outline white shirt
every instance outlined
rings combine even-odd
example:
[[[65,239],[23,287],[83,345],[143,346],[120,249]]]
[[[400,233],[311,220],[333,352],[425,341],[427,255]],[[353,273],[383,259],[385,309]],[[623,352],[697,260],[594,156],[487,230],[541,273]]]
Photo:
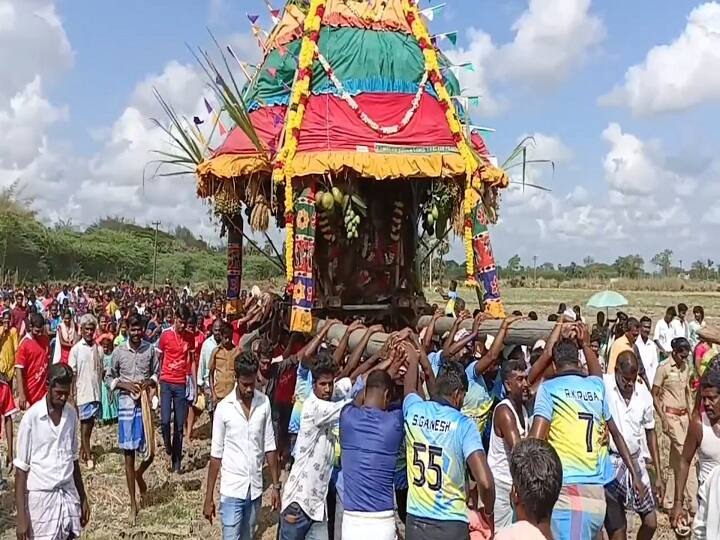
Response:
[[[659,319],[655,326],[653,340],[659,342],[663,349],[663,352],[668,353],[672,353],[671,342],[674,336],[671,327],[666,323],[664,319]]]
[[[652,386],[659,363],[657,346],[653,340],[649,336],[647,342],[643,341],[642,337],[638,336],[635,345],[639,353],[649,382]]]
[[[350,400],[346,399],[336,402],[321,400],[311,391],[304,404],[294,454],[295,460],[284,488],[281,511],[285,510],[292,502],[297,503],[312,521],[322,522],[326,514],[325,504],[335,453],[335,446],[338,436],[335,427],[339,420],[340,412]],[[335,382],[335,396],[348,396],[353,385],[348,377]]]
[[[672,338],[676,338],[681,337],[688,338],[688,326],[685,320],[678,317],[675,317],[671,322],[669,326],[672,334]]]
[[[55,426],[49,416],[46,397],[30,407],[20,421],[16,447],[17,451],[13,466],[28,473],[27,484],[28,491],[53,491],[60,488],[76,494],[73,478],[74,462],[78,460],[79,456],[77,431],[78,425],[78,417],[75,408],[69,405],[64,406],[59,424]]]
[[[629,403],[626,402],[617,386],[614,374],[605,374],[603,378],[609,403],[611,415],[624,439],[631,455],[638,454],[644,447],[642,442],[646,437],[645,430],[654,429],[655,425],[652,396],[644,384],[637,382]],[[618,450],[614,442],[610,437],[610,449],[617,454]]]
[[[214,414],[212,434],[211,457],[222,460],[221,472],[220,495],[246,500],[248,493],[253,501],[262,495],[263,489],[262,468],[265,454],[276,450],[275,438],[272,423],[270,403],[268,397],[255,390],[251,406],[249,420],[245,414],[234,390],[218,404]]]
[[[199,357],[197,379],[197,386],[203,386],[209,383],[208,376],[209,378],[209,367],[211,358],[213,353],[218,346],[214,336],[210,335],[202,344]]]
[[[103,349],[98,345],[94,344],[88,345],[83,338],[71,348],[68,358],[68,365],[75,373],[76,397],[78,406],[94,402],[101,402],[101,387],[103,372]]]

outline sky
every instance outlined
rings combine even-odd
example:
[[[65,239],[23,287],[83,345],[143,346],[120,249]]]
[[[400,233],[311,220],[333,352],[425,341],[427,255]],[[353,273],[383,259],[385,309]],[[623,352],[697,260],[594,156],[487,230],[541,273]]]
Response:
[[[514,185],[502,194],[499,222],[491,229],[493,247],[500,265],[517,252],[524,262],[580,263],[587,256],[606,261],[635,252],[648,259],[664,248],[673,250],[675,263],[714,258],[720,226],[720,162],[716,150],[720,132],[720,3],[672,0],[445,0],[447,5],[430,24],[431,33],[459,31],[456,48],[442,48],[455,63],[472,62],[475,70],[459,74],[465,94],[482,96],[472,112],[474,123],[497,129],[486,142],[501,161],[524,136],[534,136],[530,158],[553,160],[555,166],[530,167],[527,182],[545,186],[550,192]],[[209,208],[195,197],[194,178],[151,179],[153,152],[168,141],[151,120],[163,118],[152,92],[155,87],[181,114],[203,114],[202,99],[208,92],[205,79],[187,47],[212,47],[208,28],[222,44],[231,43],[239,56],[256,61],[260,53],[251,35],[247,13],[261,15],[260,24],[269,30],[270,18],[263,0],[169,0],[105,2],[94,0],[0,0],[0,188],[16,183],[48,224],[61,220],[82,227],[108,215],[125,217],[143,225],[158,219],[166,230],[180,224],[215,242],[219,233],[209,217]],[[462,244],[454,241],[450,255],[462,259]],[[439,4],[442,0],[420,0],[421,8]],[[516,183],[519,169],[510,170]],[[282,0],[269,0],[278,8]]]

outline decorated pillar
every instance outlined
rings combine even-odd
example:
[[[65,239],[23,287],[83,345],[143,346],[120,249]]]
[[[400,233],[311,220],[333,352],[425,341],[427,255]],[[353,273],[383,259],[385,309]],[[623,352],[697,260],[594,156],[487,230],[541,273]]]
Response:
[[[472,251],[470,255],[474,262],[474,274],[471,280],[483,286],[483,299],[485,312],[496,318],[506,317],[501,299],[498,275],[488,229],[488,220],[482,200],[478,197],[470,218],[470,225],[472,232]]]
[[[228,236],[227,259],[227,285],[226,314],[231,315],[240,313],[240,301],[242,266],[243,240],[243,222],[240,212],[232,216],[224,216],[223,221],[227,231]]]
[[[313,266],[317,220],[314,189],[309,187],[304,189],[297,198],[294,205],[294,226],[292,278],[291,286],[292,296],[292,304],[290,324],[290,330],[306,333],[312,331],[312,309],[315,298],[315,279],[313,273]],[[288,235],[286,242],[291,240]]]

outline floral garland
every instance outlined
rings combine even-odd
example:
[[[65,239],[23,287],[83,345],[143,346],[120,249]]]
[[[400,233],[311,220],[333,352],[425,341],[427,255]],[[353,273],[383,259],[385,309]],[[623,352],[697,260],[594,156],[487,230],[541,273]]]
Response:
[[[441,73],[437,52],[430,36],[417,8],[415,0],[403,0],[403,10],[408,24],[423,53],[425,60],[426,71],[435,89],[440,105],[444,111],[449,127],[458,150],[466,165],[466,181],[464,203],[465,222],[464,227],[464,242],[467,260],[466,265],[466,272],[469,280],[474,279],[474,252],[472,246],[472,236],[471,215],[473,207],[473,201],[476,201],[472,184],[473,176],[478,172],[478,163],[467,141],[461,125],[458,119],[453,101],[446,88]]]
[[[327,75],[340,94],[340,98],[347,103],[350,108],[355,112],[363,123],[374,131],[383,135],[390,135],[398,133],[406,127],[412,119],[417,111],[428,80],[429,75],[426,69],[424,73],[410,107],[399,123],[394,125],[385,127],[378,124],[363,111],[361,111],[359,105],[352,95],[349,94],[335,74],[327,59],[318,51],[318,59]]]
[[[300,129],[309,97],[313,63],[317,53],[317,43],[319,39],[321,23],[325,10],[326,0],[311,0],[309,9],[304,21],[303,36],[298,59],[298,68],[292,89],[285,123],[283,145],[275,159],[273,174],[273,180],[277,183],[285,182],[285,210],[286,232],[285,253],[287,282],[292,282],[294,272],[293,265],[294,250],[293,233],[294,229],[292,176],[291,165],[297,151]]]

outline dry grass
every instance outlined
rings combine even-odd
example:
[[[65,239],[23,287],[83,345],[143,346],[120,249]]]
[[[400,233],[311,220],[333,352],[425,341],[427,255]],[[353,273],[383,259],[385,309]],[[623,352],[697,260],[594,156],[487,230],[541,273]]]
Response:
[[[200,427],[200,438],[193,441],[186,450],[185,466],[190,470],[179,477],[166,473],[164,455],[158,455],[146,475],[149,489],[145,504],[138,517],[138,524],[134,527],[129,526],[127,495],[124,473],[123,457],[116,444],[116,425],[97,428],[93,438],[94,451],[97,457],[95,471],[83,470],[83,477],[91,504],[91,521],[81,537],[88,540],[139,539],[174,540],[183,539],[204,540],[220,537],[221,531],[218,519],[211,525],[202,517],[202,505],[204,501],[206,465],[209,458],[208,426]],[[11,492],[0,494],[0,540],[10,540],[15,538],[14,523],[14,500]],[[269,499],[267,491],[264,497],[258,538],[265,540],[275,540],[278,516],[269,508]],[[659,514],[659,529],[654,538],[661,540],[668,540],[676,538],[669,528],[666,515]],[[640,524],[636,517],[632,522],[635,528]],[[216,493],[216,507],[220,501]],[[162,448],[158,437],[158,449]]]
[[[201,437],[187,446],[184,465],[189,471],[179,477],[166,472],[166,463],[159,434],[157,440],[159,453],[146,475],[149,491],[135,527],[129,527],[129,508],[122,453],[117,448],[117,427],[113,425],[97,428],[93,436],[93,450],[96,456],[96,467],[94,471],[83,470],[83,477],[91,505],[91,521],[81,537],[88,540],[133,539],[201,539],[220,538],[221,532],[218,517],[211,526],[202,516],[205,487],[206,465],[209,459],[209,424],[198,428]],[[15,539],[14,520],[14,499],[10,493],[0,494],[0,540]],[[260,527],[261,539],[270,540],[275,538],[277,515],[270,510],[269,499],[264,501]],[[216,507],[220,504],[216,493]]]
[[[598,290],[578,288],[558,289],[506,288],[501,289],[506,311],[520,310],[525,314],[534,309],[541,319],[545,319],[549,313],[556,313],[559,303],[564,302],[569,306],[580,305],[584,316],[589,320],[595,317],[596,310],[586,308],[587,301]],[[703,305],[708,322],[720,322],[720,293],[710,292],[664,291],[619,291],[629,300],[629,305],[622,309],[627,313],[636,316],[649,315],[654,321],[663,316],[666,308],[671,305],[676,305],[680,302],[686,303],[691,308],[695,305]],[[462,288],[459,293],[472,309],[477,307],[476,292],[470,289]],[[443,301],[437,293],[427,291],[428,301],[442,306]]]
[[[198,428],[200,437],[188,445],[185,466],[190,470],[178,478],[164,471],[166,464],[158,434],[158,448],[160,452],[146,476],[150,493],[134,528],[128,525],[128,507],[122,454],[116,449],[117,426],[98,427],[93,437],[94,450],[97,456],[95,471],[83,471],[92,509],[91,521],[83,535],[87,540],[132,539],[205,539],[221,537],[218,519],[211,526],[202,516],[202,505],[204,496],[206,465],[209,458],[209,425]],[[630,302],[627,312],[637,315],[646,314],[656,319],[662,315],[666,306],[680,302],[703,305],[709,318],[720,319],[720,293],[668,292],[649,292],[623,292]],[[584,306],[588,298],[596,291],[585,289],[519,289],[505,288],[502,293],[508,310],[519,309],[525,313],[534,308],[543,319],[548,313],[555,312],[560,302]],[[0,494],[0,540],[15,539],[14,522],[14,500],[11,492]],[[270,509],[266,494],[263,505],[259,536],[264,540],[275,539],[277,516]],[[660,527],[654,538],[664,540],[676,538],[667,525],[667,516],[659,514]],[[474,291],[462,290],[461,294],[472,306],[476,305]],[[440,296],[430,293],[429,300],[440,303]]]

